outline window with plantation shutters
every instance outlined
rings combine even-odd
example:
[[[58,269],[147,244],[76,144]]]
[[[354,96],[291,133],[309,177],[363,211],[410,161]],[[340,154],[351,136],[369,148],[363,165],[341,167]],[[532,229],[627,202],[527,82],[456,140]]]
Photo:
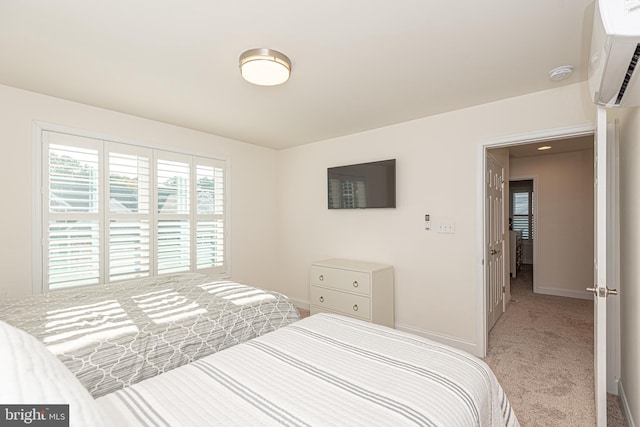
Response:
[[[157,160],[156,166],[157,176],[157,208],[158,218],[157,223],[158,273],[162,274],[189,271],[191,263],[191,208],[190,204],[191,170],[190,161],[185,157],[164,153]]]
[[[510,182],[511,203],[511,208],[512,230],[521,230],[522,239],[532,241],[534,237],[533,221],[534,203],[533,183],[530,179],[525,181],[514,181]]]
[[[100,237],[101,231],[100,210],[101,206],[100,195],[100,145],[91,139],[50,133],[47,138],[48,146],[46,167],[47,173],[46,187],[43,192],[47,199],[44,205],[48,212],[44,226],[47,278],[50,288],[96,284],[100,283]]]
[[[196,171],[197,206],[196,219],[196,260],[198,269],[209,268],[220,268],[224,266],[225,258],[225,251],[224,238],[225,234],[224,217],[224,196],[225,192],[224,179],[224,164],[213,160],[199,158],[197,162]]]
[[[106,242],[108,246],[108,268],[109,282],[145,277],[151,275],[151,242],[150,203],[151,199],[150,186],[151,150],[110,142],[106,144],[107,149],[108,187],[108,210],[107,214],[108,232],[108,238]]]
[[[39,234],[42,238],[41,270],[43,291],[76,286],[95,285],[164,274],[194,271],[224,276],[228,270],[225,241],[229,238],[226,223],[227,207],[225,198],[226,161],[164,151],[145,147],[41,129],[42,208]]]

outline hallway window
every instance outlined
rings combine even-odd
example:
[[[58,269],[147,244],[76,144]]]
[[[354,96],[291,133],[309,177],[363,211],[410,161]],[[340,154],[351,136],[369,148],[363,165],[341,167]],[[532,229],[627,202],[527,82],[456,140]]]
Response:
[[[512,230],[521,230],[523,240],[533,240],[534,233],[533,226],[534,199],[533,188],[533,181],[513,181],[510,183],[511,203],[511,208]]]

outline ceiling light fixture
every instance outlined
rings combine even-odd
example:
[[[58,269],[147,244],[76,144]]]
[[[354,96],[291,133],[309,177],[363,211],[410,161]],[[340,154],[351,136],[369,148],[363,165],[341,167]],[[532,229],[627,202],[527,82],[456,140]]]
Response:
[[[291,72],[291,62],[287,56],[275,50],[265,48],[249,49],[239,56],[239,64],[242,76],[247,81],[253,84],[264,86],[272,86],[282,84],[288,80]]]
[[[541,146],[536,149],[539,151],[543,151],[548,150],[552,148],[551,146]]]
[[[549,76],[550,80],[555,81],[560,81],[566,79],[570,77],[575,67],[568,65],[564,65],[566,66],[561,66],[553,69],[549,71]]]

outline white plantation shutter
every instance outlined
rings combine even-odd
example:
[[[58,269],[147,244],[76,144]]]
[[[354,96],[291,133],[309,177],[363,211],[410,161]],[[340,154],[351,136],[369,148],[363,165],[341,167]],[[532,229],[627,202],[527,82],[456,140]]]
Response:
[[[49,167],[49,189],[50,193],[49,206],[51,212],[99,213],[99,158],[97,149],[84,149],[68,145],[50,144],[48,153]]]
[[[46,281],[51,289],[73,286],[97,284],[100,278],[100,235],[99,210],[101,205],[100,196],[100,145],[91,139],[68,135],[46,132],[43,136],[47,180],[44,187],[43,196],[45,200],[46,213],[43,217],[46,240],[44,247],[44,259],[46,267]]]
[[[190,271],[190,228],[188,220],[158,219],[157,244],[157,264],[158,274],[163,274],[187,271]]]
[[[43,242],[41,264],[43,290],[52,290],[75,286],[100,284],[170,273],[193,271],[226,276],[228,271],[226,216],[229,212],[226,200],[226,161],[169,152],[42,129],[41,133],[42,157],[38,164],[42,171],[42,212],[38,219],[38,234]]]
[[[513,230],[521,230],[522,238],[526,240],[533,240],[533,191],[514,191],[512,194],[512,226]]]
[[[150,259],[150,225],[148,220],[134,220],[130,221],[122,220],[111,220],[109,224],[109,281],[114,282],[120,280],[125,280],[149,276],[151,264]]]
[[[196,157],[196,190],[197,198],[196,221],[196,270],[201,271],[207,269],[218,271],[224,267],[225,255],[225,227],[224,218],[225,194],[224,163]]]
[[[107,216],[109,223],[108,244],[109,248],[108,267],[110,282],[145,277],[151,275],[150,216],[150,180],[151,150],[127,145],[108,142],[106,145],[108,154],[108,170],[109,182],[108,189],[109,208]]]
[[[157,181],[157,249],[158,253],[157,260],[157,266],[158,274],[164,274],[185,271],[189,271],[191,267],[191,234],[190,225],[191,219],[190,192],[191,171],[190,158],[172,153],[159,152],[156,163]]]
[[[50,220],[48,226],[48,278],[49,288],[53,289],[65,287],[95,284],[99,283],[100,272],[99,253],[100,240],[99,235],[99,225],[97,220]]]

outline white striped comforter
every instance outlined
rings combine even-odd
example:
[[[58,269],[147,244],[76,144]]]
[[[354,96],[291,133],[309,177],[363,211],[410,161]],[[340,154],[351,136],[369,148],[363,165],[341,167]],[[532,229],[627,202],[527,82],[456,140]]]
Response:
[[[408,425],[441,426],[519,426],[518,422],[502,389],[489,367],[479,359],[461,351],[412,335],[381,326],[330,314],[318,314],[288,326],[98,399],[99,406],[114,417],[111,425],[206,426],[224,425],[253,426],[285,425],[292,426],[317,425],[337,426]]]

